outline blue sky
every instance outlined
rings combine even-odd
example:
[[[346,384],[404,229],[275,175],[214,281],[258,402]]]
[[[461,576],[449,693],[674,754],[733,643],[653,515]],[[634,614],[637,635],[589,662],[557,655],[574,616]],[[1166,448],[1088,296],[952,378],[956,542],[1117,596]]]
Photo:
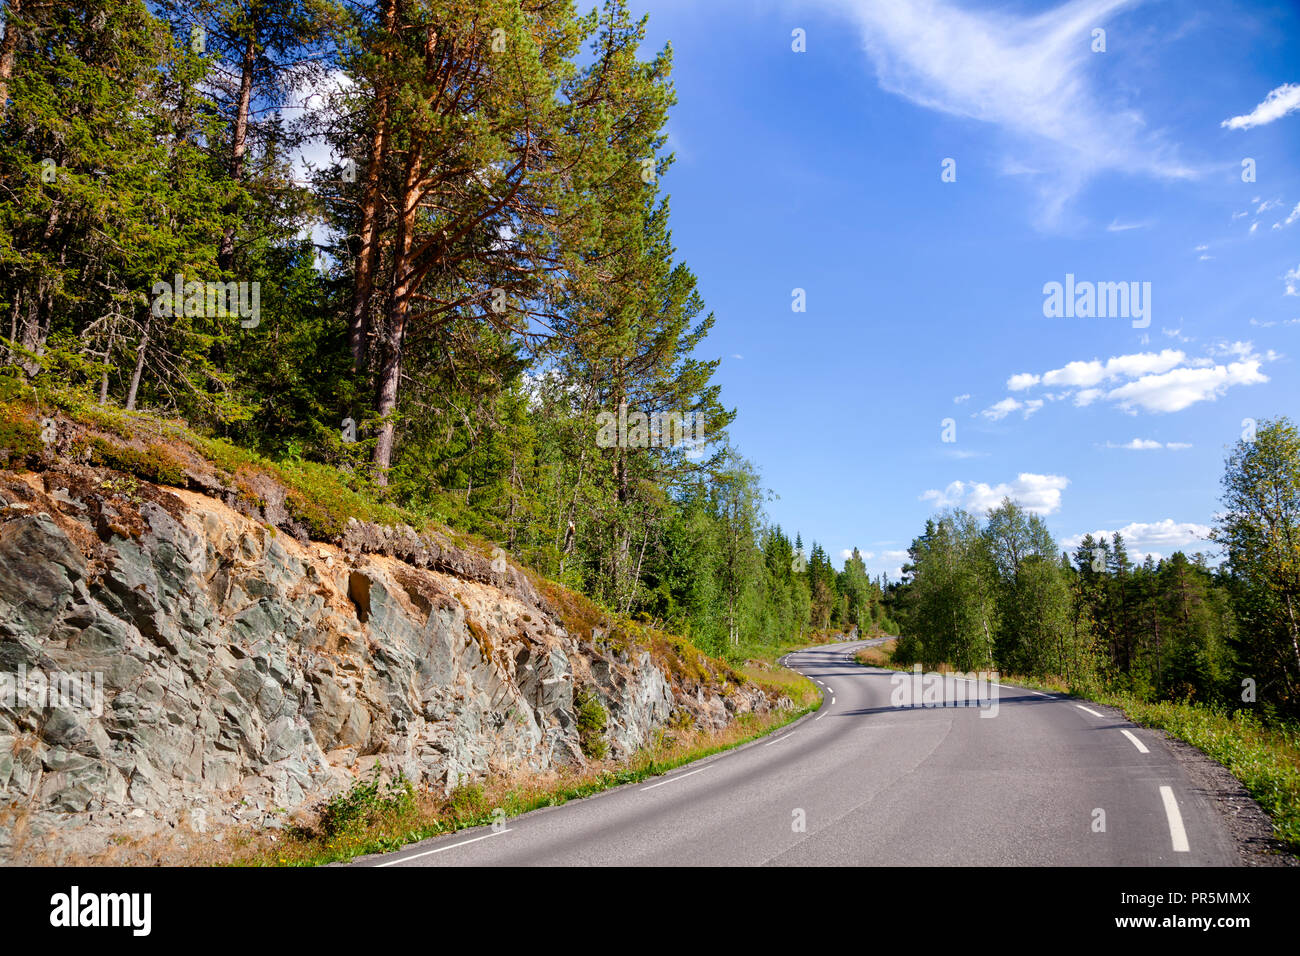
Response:
[[[724,401],[740,410],[731,437],[779,496],[767,509],[775,522],[838,555],[855,545],[870,554],[869,567],[896,575],[905,549],[930,514],[949,504],[981,511],[1007,494],[1039,512],[1065,545],[1085,532],[1124,530],[1135,553],[1210,550],[1198,537],[1214,521],[1225,452],[1243,433],[1243,420],[1300,413],[1300,46],[1300,4],[1078,0],[1072,3],[864,0],[797,2],[632,0],[651,19],[646,54],[672,40],[679,102],[668,127],[677,162],[665,177],[679,256],[693,268],[717,323],[702,352],[719,358]],[[1150,284],[1148,326],[1130,317],[1045,317],[1044,285],[1076,281]],[[795,288],[806,294],[806,312],[791,310]],[[942,181],[944,159],[955,160],[955,182]],[[795,29],[804,31],[806,52],[792,51]],[[1245,159],[1253,160],[1255,182],[1242,181]],[[942,441],[950,418],[956,441]]]

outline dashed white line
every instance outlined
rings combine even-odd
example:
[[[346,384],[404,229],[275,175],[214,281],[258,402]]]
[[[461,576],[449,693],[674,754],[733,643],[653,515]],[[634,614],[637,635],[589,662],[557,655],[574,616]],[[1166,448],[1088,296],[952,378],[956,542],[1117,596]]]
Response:
[[[786,733],[767,743],[763,746],[771,746],[781,742],[793,736],[795,732]]]
[[[1161,786],[1160,791],[1168,822],[1174,852],[1189,852],[1190,848],[1177,802],[1171,787],[1167,786]]]
[[[1104,715],[1079,704],[1075,705],[1080,709],[1096,717],[1102,718],[1106,715]]]
[[[440,847],[387,862],[376,864],[374,868],[380,868],[392,866],[415,859],[443,852],[513,831],[507,828],[453,844]]]
[[[831,703],[833,706],[836,702],[836,698],[833,696],[832,695]]]
[[[682,774],[674,776],[670,778],[651,785],[640,788],[642,792],[675,782],[685,778],[705,771],[711,767],[704,767]]]
[[[1036,691],[1029,691],[1033,694],[1044,697],[1048,699],[1054,700],[1058,698],[1042,692]]]
[[[1148,749],[1136,736],[1126,729],[1122,729],[1120,732],[1130,740],[1140,753],[1144,754],[1149,753]]]

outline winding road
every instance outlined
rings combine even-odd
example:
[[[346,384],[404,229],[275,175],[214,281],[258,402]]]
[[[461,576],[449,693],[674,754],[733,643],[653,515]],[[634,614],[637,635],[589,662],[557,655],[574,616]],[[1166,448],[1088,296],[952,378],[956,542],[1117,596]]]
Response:
[[[791,653],[784,663],[817,682],[825,696],[822,708],[772,735],[641,782],[508,820],[504,827],[467,830],[353,862],[362,866],[556,865],[795,865],[1085,865],[1170,866],[1238,865],[1238,853],[1217,812],[1158,735],[1133,725],[1112,709],[1051,694],[998,685],[996,716],[984,717],[978,707],[911,708],[891,706],[891,672],[857,665],[853,651],[878,640],[820,646]]]

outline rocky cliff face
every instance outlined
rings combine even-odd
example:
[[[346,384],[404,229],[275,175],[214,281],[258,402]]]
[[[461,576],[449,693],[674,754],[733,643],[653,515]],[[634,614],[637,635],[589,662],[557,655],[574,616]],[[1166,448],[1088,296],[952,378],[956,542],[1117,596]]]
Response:
[[[379,764],[386,773],[444,790],[487,774],[535,771],[584,762],[574,706],[575,689],[593,692],[608,712],[607,742],[612,758],[628,756],[670,719],[720,727],[736,713],[777,705],[752,685],[684,680],[646,648],[610,649],[597,633],[569,633],[526,576],[508,564],[411,531],[351,523],[336,545],[300,540],[202,493],[161,487],[100,469],[69,466],[36,474],[0,473],[0,860],[34,852],[88,851],[108,840],[182,825],[202,830],[238,823],[278,826],[289,812],[351,785],[356,774]]]

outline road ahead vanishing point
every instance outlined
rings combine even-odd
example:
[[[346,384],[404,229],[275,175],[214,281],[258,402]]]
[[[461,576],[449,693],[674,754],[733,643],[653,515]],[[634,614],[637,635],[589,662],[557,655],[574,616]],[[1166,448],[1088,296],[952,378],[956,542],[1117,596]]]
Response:
[[[891,706],[891,672],[863,667],[853,660],[854,650],[879,640],[829,645],[792,653],[784,662],[818,683],[826,698],[821,710],[765,738],[648,780],[512,819],[497,831],[484,827],[429,840],[393,853],[358,859],[359,866],[531,865],[1126,865],[1237,865],[1238,853],[1216,810],[1157,735],[1069,698],[1000,684],[996,717],[981,717],[978,708],[903,708]]]

